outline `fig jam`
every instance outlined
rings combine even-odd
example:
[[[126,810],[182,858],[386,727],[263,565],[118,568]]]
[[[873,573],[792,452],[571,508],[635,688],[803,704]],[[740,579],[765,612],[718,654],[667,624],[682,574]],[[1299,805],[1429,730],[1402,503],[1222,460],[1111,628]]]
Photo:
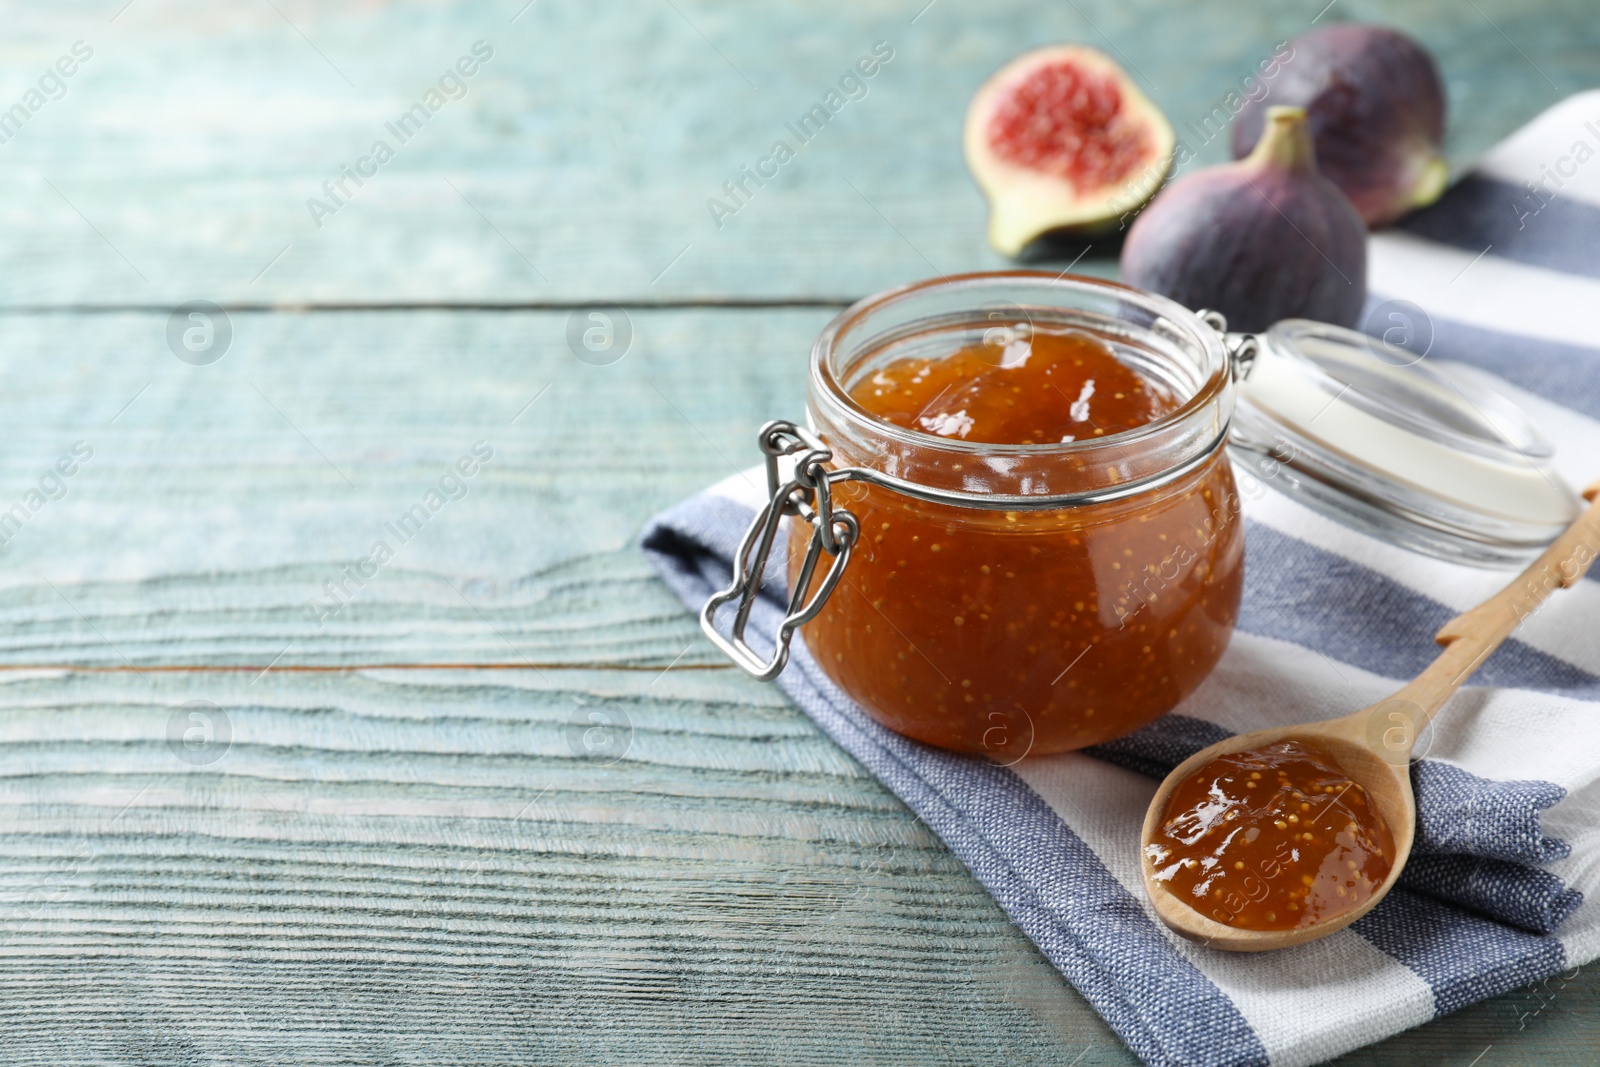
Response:
[[[804,630],[805,643],[822,669],[879,722],[902,734],[942,747],[986,754],[999,761],[1080,748],[1126,733],[1172,708],[1211,671],[1228,643],[1237,613],[1242,583],[1243,533],[1231,470],[1220,448],[1181,477],[1119,500],[1045,510],[999,511],[920,501],[881,487],[856,483],[839,499],[860,521],[860,537],[843,579],[821,612]],[[999,344],[977,344],[937,357],[908,356],[887,362],[850,384],[849,398],[875,418],[925,435],[1005,446],[1062,446],[1064,470],[1093,461],[1079,447],[1144,427],[1179,408],[1181,401],[1166,385],[1122,360],[1101,340],[1083,332],[1038,330]],[[993,459],[955,460],[942,450],[898,444],[897,467],[959,482]],[[791,531],[790,561],[803,555],[810,529],[796,522]]]
[[[1121,432],[1149,423],[1180,406],[1172,392],[1120,362],[1106,345],[1084,333],[1040,333],[1004,344],[968,347],[941,358],[902,358],[877,371],[850,391],[853,398],[873,414],[897,425],[938,436],[1001,444],[1063,443]]]
[[[1352,780],[1326,751],[1306,742],[1287,741],[1256,751],[1227,754],[1209,762],[1179,784],[1169,797],[1158,839],[1147,846],[1146,860],[1156,881],[1195,910],[1229,926],[1255,930],[1284,930],[1311,925],[1361,907],[1387,879],[1396,852],[1392,832],[1361,786]]]

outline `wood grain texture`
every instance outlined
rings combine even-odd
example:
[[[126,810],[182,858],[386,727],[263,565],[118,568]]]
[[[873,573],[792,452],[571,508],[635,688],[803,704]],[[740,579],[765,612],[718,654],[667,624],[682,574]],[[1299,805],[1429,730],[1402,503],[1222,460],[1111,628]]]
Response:
[[[34,679],[5,685],[7,833],[0,860],[5,907],[0,977],[8,993],[8,1062],[751,1062],[778,1046],[820,1063],[844,1028],[879,1063],[943,1043],[962,1061],[1022,1056],[1049,1063],[1052,1049],[1108,1042],[1092,1017],[1029,1012],[1062,996],[1061,983],[929,832],[767,688],[721,678],[530,672],[524,676],[277,678],[265,692],[247,679],[163,679],[137,693],[117,679]],[[233,744],[206,767],[186,766],[167,746],[169,706],[198,696],[229,709]],[[574,758],[566,740],[576,699],[632,720],[628,758],[610,767]],[[987,1021],[952,1041],[940,1035],[951,1009]],[[55,736],[18,738],[19,719],[56,725]]]
[[[982,207],[961,169],[954,133],[971,87],[1018,49],[1058,38],[1107,41],[1137,64],[1176,123],[1205,111],[1264,47],[1303,28],[1318,4],[940,3],[743,6],[722,3],[216,4],[113,1],[8,7],[0,102],[16,100],[77,39],[96,53],[0,151],[1,514],[81,440],[94,454],[0,548],[0,1063],[931,1063],[1132,1064],[1131,1056],[928,831],[780,696],[725,667],[631,545],[646,516],[749,463],[755,426],[800,411],[806,351],[836,301],[940,271],[998,266],[982,245]],[[1595,22],[1576,0],[1532,12],[1507,0],[1427,1],[1386,13],[1438,50],[1454,96],[1453,153],[1466,159],[1598,72]],[[1349,1064],[1588,1063],[1600,1041],[1600,981],[1590,971],[1486,1003],[1345,1058]],[[718,232],[703,204],[876,39],[893,42],[897,58],[771,186]],[[493,40],[497,57],[358,196],[315,230],[303,204],[478,37]],[[480,440],[495,456],[321,626],[308,604]],[[628,303],[634,341],[620,363],[593,367],[568,350],[569,309],[289,312],[311,303]],[[209,367],[179,362],[164,339],[171,304],[199,297],[231,305],[232,347]],[[583,737],[596,726],[626,752],[615,764],[591,758]],[[210,746],[184,746],[194,702],[213,721]],[[817,306],[648,308],[681,300]],[[479,670],[352,669],[432,663],[495,666]],[[1338,15],[1376,16],[1376,6],[1341,3]],[[1105,273],[1101,248],[1079,266]]]
[[[233,314],[233,345],[219,363],[196,367],[175,359],[164,342],[165,314],[0,316],[0,347],[12,392],[0,404],[12,440],[0,463],[0,511],[21,500],[79,440],[94,450],[64,489],[8,537],[0,583],[0,663],[268,664],[293,643],[285,664],[542,661],[666,665],[682,652],[697,627],[652,576],[633,544],[645,517],[750,463],[755,430],[770,412],[798,414],[806,353],[828,310],[635,310],[627,356],[609,367],[580,363],[566,346],[567,312]],[[400,542],[397,524],[479,442],[494,453],[414,538]],[[307,606],[336,581],[380,539],[395,556],[333,616],[322,620]],[[687,661],[710,662],[709,645]]]

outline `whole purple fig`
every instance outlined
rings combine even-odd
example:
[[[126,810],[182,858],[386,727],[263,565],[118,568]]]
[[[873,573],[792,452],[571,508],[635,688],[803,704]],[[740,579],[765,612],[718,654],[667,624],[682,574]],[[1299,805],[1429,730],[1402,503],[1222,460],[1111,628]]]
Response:
[[[1311,133],[1322,172],[1345,192],[1370,227],[1378,228],[1438,199],[1448,182],[1448,167],[1439,152],[1444,132],[1446,101],[1438,70],[1431,56],[1413,39],[1393,29],[1355,24],[1333,24],[1315,29],[1291,42],[1293,50],[1261,96],[1243,107],[1232,130],[1232,148],[1235,159],[1246,155],[1259,137],[1267,109],[1272,105],[1304,106],[1310,117]]]
[[[1232,330],[1259,331],[1284,318],[1299,317],[1345,326],[1355,326],[1366,296],[1366,230],[1358,213],[1336,186],[1318,172],[1304,108],[1274,107],[1268,113],[1265,128],[1253,152],[1244,160],[1200,170],[1165,188],[1132,224],[1121,255],[1122,275],[1127,283],[1166,296],[1194,310],[1208,308],[1224,313]]]

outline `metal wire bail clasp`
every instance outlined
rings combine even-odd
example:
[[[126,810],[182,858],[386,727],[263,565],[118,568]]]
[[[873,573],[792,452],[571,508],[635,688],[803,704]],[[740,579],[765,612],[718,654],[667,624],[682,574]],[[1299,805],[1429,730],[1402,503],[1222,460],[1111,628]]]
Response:
[[[830,478],[841,475],[825,466],[833,458],[831,450],[815,435],[793,423],[775,420],[766,424],[759,433],[759,445],[765,455],[769,498],[744,535],[735,557],[732,584],[709,599],[700,613],[700,625],[708,637],[744,670],[763,682],[777,677],[787,663],[793,631],[816,616],[842,576],[859,533],[858,521],[848,510],[833,507]],[[744,638],[783,516],[800,516],[812,525],[812,535],[794,583],[770,658],[763,658]],[[733,600],[740,601],[727,638],[714,627],[716,610]],[[818,561],[824,550],[833,558],[824,579],[809,601],[804,600]],[[791,477],[781,482],[780,460],[794,457]]]
[[[1260,351],[1261,342],[1259,336],[1252,334],[1229,332],[1225,316],[1219,311],[1203,309],[1196,313],[1199,318],[1223,337],[1227,349],[1235,380],[1241,382],[1248,379]]]

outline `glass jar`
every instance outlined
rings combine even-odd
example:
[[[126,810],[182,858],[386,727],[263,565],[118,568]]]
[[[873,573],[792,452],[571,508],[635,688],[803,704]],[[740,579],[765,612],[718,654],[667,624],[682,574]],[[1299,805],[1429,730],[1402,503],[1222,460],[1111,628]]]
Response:
[[[779,422],[762,429],[772,500],[742,544],[735,584],[708,603],[701,619],[712,638],[757,676],[773,677],[783,668],[789,635],[803,624],[806,647],[820,669],[877,721],[909,738],[1002,760],[1082,748],[1125,734],[1171,709],[1210,674],[1232,636],[1242,589],[1244,534],[1238,495],[1224,445],[1234,404],[1234,363],[1218,320],[1209,321],[1166,299],[1098,279],[1009,271],[951,277],[896,289],[854,305],[829,324],[813,347],[807,404],[809,430]],[[853,385],[894,359],[938,357],[980,344],[999,354],[1034,331],[1081,331],[1101,340],[1124,362],[1182,400],[1174,412],[1122,433],[1065,443],[1014,445],[971,442],[909,430],[870,413],[849,395]],[[784,513],[789,515],[788,613],[770,658],[751,648],[742,633]],[[730,639],[711,625],[719,605],[741,599]]]

